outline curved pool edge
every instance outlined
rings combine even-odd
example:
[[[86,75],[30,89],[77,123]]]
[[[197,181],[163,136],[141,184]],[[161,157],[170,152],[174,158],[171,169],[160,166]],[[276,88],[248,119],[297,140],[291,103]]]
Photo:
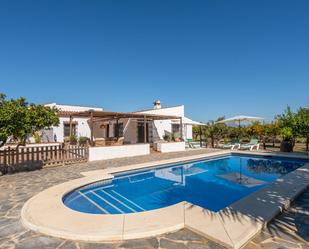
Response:
[[[170,159],[106,169],[83,172],[81,173],[84,177],[72,180],[49,188],[39,193],[28,200],[24,205],[21,212],[21,221],[24,226],[32,230],[49,235],[66,239],[90,241],[114,241],[126,239],[140,238],[160,235],[167,232],[172,232],[184,228],[184,210],[185,202],[162,208],[143,212],[126,214],[92,214],[79,212],[71,209],[63,203],[63,196],[80,187],[96,182],[113,178],[113,173],[117,173],[160,165],[192,160],[197,160],[203,158],[224,155],[230,155],[229,151],[216,151],[216,152],[187,157]]]
[[[251,238],[262,229],[263,225],[273,218],[279,211],[288,206],[293,199],[308,187],[309,179],[309,163],[302,167],[288,174],[262,189],[216,213],[191,204],[186,202],[181,202],[177,204],[159,209],[136,213],[122,214],[112,214],[108,215],[83,213],[68,208],[62,201],[63,196],[75,189],[94,182],[112,178],[112,173],[120,172],[168,163],[179,162],[221,155],[227,155],[231,152],[224,151],[220,153],[212,153],[193,157],[179,158],[175,160],[167,160],[103,170],[85,173],[86,177],[80,178],[60,184],[44,190],[27,201],[21,210],[21,220],[23,225],[32,230],[45,234],[66,239],[92,242],[104,241],[108,242],[149,237],[175,231],[186,227],[228,248],[238,248],[242,246]],[[276,193],[278,198],[273,198],[271,193]]]
[[[161,234],[178,230],[184,227],[184,212],[185,202],[181,202],[174,205],[158,209],[138,213],[118,214],[96,214],[82,213],[71,209],[62,202],[62,197],[67,193],[80,186],[80,183],[86,184],[91,183],[95,180],[105,180],[101,178],[86,177],[57,185],[42,192],[28,200],[23,207],[21,213],[21,221],[24,226],[32,230],[49,235],[66,239],[88,241],[116,241],[128,239],[140,238],[154,236]]]

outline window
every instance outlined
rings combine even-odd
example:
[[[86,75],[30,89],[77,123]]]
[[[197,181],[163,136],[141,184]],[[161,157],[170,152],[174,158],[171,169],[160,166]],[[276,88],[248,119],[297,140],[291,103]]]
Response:
[[[181,132],[180,131],[180,125],[178,124],[172,124],[172,134],[177,133]]]
[[[64,137],[66,137],[70,136],[70,124],[66,122],[64,124]],[[76,135],[76,128],[77,124],[76,123],[72,123],[72,135]]]
[[[116,124],[114,124],[114,136],[117,137],[123,137],[123,132],[124,126],[123,128],[123,123],[118,123],[118,126],[116,122]]]
[[[180,137],[180,124],[172,124],[172,135],[174,138],[178,137],[176,138]]]

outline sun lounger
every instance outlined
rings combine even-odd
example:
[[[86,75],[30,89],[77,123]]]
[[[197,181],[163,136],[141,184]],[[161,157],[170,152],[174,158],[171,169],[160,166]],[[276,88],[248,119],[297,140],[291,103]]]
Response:
[[[218,149],[219,148],[226,149],[236,150],[240,148],[240,144],[238,140],[234,140],[236,141],[232,141],[231,143],[221,144],[217,144]]]
[[[251,139],[249,143],[245,144],[241,144],[240,147],[240,149],[245,150],[249,149],[251,152],[255,147],[257,151],[258,149],[259,151],[259,143],[258,139]]]

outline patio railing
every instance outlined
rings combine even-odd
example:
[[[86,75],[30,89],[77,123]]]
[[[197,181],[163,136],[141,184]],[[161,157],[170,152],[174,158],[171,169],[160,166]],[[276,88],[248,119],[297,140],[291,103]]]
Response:
[[[88,147],[72,145],[65,147],[61,145],[50,145],[52,146],[45,145],[47,146],[25,147],[21,147],[17,149],[9,147],[2,150],[0,150],[0,171],[3,174],[16,172],[21,171],[25,171],[32,170],[40,168],[47,166],[53,166],[60,165],[69,164],[88,161],[89,153]]]

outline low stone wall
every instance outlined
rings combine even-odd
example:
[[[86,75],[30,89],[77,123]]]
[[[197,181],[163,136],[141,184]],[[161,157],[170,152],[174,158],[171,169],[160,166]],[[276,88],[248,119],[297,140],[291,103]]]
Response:
[[[104,160],[116,158],[127,157],[137,156],[150,154],[150,145],[148,144],[135,144],[131,145],[124,145],[114,146],[94,147],[90,147],[89,150],[89,161]]]
[[[156,146],[156,150],[160,152],[171,152],[184,151],[185,149],[185,142],[157,142],[155,148]]]

